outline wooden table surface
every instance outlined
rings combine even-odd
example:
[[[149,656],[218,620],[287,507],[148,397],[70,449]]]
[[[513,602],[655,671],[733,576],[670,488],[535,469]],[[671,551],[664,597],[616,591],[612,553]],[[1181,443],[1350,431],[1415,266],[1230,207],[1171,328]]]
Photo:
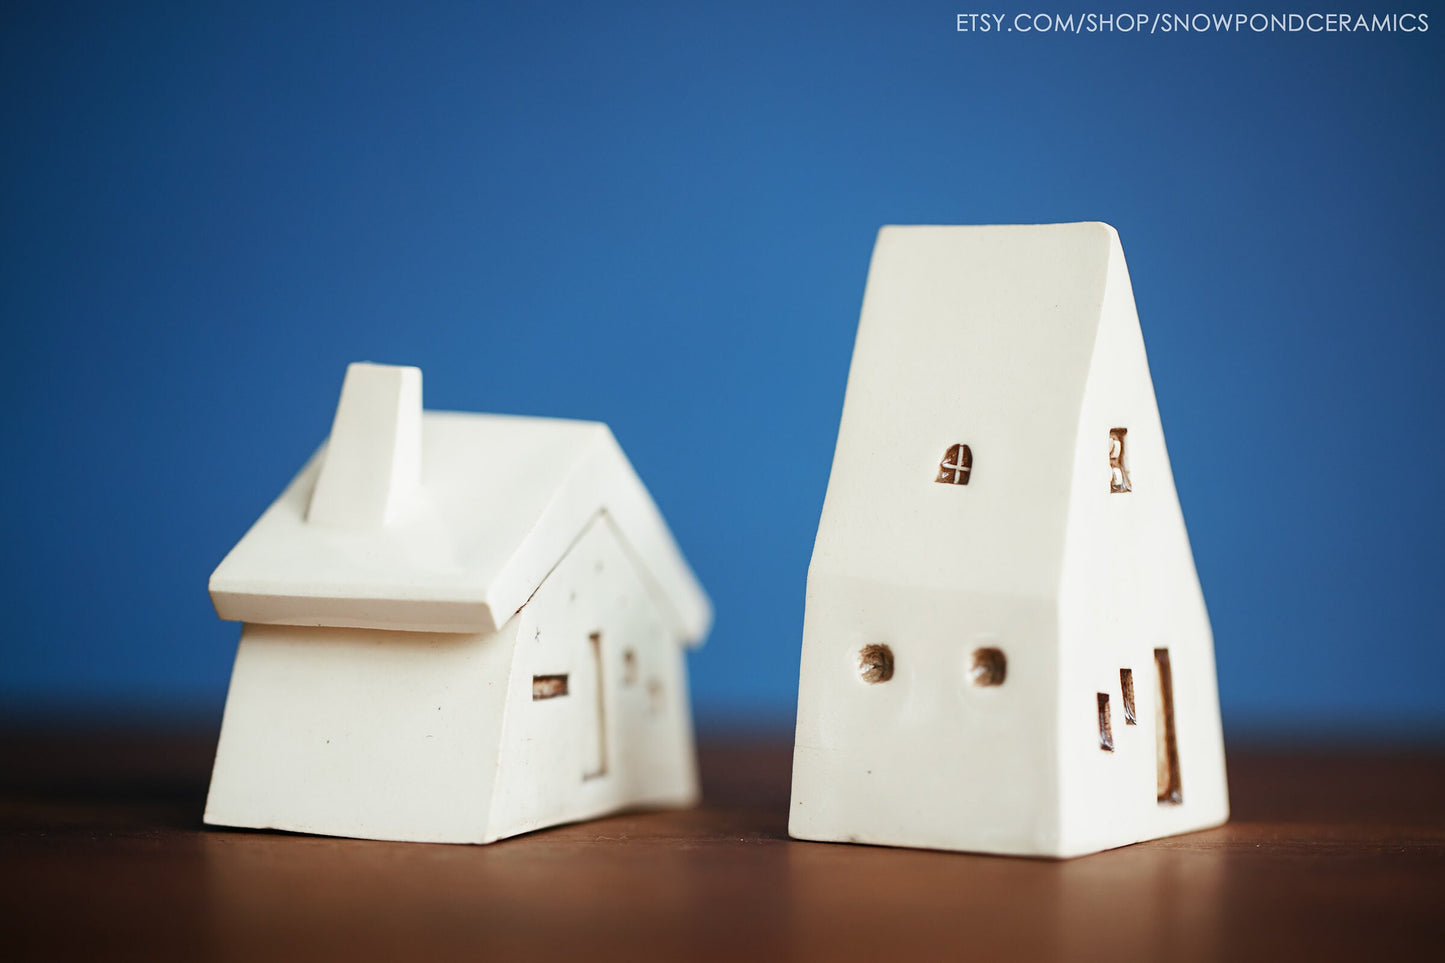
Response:
[[[214,735],[46,733],[0,731],[0,960],[63,959],[412,960],[1099,959],[1120,960],[1445,959],[1445,753],[1230,750],[1234,820],[1223,828],[1062,862],[789,841],[785,831],[790,755],[787,740],[705,743],[702,760],[706,802],[694,811],[634,814],[546,831],[483,847],[387,843],[202,828],[200,821]]]

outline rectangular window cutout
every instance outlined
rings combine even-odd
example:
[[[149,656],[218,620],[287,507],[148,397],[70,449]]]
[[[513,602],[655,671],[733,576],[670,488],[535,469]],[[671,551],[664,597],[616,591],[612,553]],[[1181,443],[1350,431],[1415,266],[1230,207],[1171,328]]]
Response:
[[[1110,715],[1109,695],[1105,693],[1097,693],[1099,736],[1100,748],[1110,752],[1114,751],[1114,744],[1111,726]]]
[[[534,675],[532,682],[532,700],[536,701],[564,696],[568,695],[568,675],[563,674],[555,675]]]
[[[1126,725],[1132,726],[1137,724],[1136,710],[1132,670],[1127,668],[1120,668],[1121,688],[1125,720]]]
[[[1172,673],[1168,648],[1154,649],[1157,688],[1156,695],[1156,709],[1157,801],[1162,804],[1179,804],[1182,800],[1180,769],[1175,727],[1172,687]]]
[[[1126,493],[1131,491],[1132,487],[1127,466],[1125,448],[1125,438],[1128,430],[1124,428],[1112,428],[1110,432],[1110,441],[1109,456],[1111,479],[1111,493]]]
[[[587,761],[584,770],[583,779],[589,779],[600,777],[606,774],[608,766],[607,723],[605,710],[604,693],[603,663],[600,632],[592,632],[589,636],[589,647],[595,690],[596,707],[595,734],[589,741]]]

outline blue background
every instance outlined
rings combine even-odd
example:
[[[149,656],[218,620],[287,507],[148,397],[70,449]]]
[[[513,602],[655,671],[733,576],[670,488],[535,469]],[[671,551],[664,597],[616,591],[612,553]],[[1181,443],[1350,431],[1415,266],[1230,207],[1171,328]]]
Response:
[[[10,711],[132,709],[219,714],[238,628],[216,620],[204,590],[208,573],[326,434],[346,362],[364,359],[421,365],[428,406],[593,418],[611,423],[718,605],[716,632],[691,665],[703,723],[787,724],[793,709],[806,568],[826,482],[868,257],[880,224],[1107,220],[1119,228],[1130,263],[1174,467],[1216,633],[1222,699],[1230,731],[1445,733],[1441,477],[1443,32],[1373,35],[974,35],[955,32],[955,7],[939,3],[699,4],[327,5],[250,2],[230,4],[4,4],[0,37],[0,317],[3,321],[3,627],[0,703]]]

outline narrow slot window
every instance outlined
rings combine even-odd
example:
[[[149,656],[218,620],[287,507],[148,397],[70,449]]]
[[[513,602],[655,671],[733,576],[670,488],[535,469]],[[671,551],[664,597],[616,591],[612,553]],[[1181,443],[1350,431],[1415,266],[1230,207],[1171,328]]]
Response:
[[[1156,695],[1156,721],[1157,801],[1162,804],[1179,804],[1182,800],[1182,791],[1179,759],[1175,727],[1172,687],[1172,672],[1168,648],[1154,649],[1157,688]]]
[[[591,659],[591,666],[595,684],[595,697],[596,701],[595,736],[589,748],[588,759],[583,775],[584,779],[596,778],[606,774],[608,765],[607,722],[606,715],[601,632],[592,632],[589,636],[589,651]]]
[[[1137,725],[1137,720],[1132,670],[1127,668],[1120,668],[1121,691],[1124,711],[1125,724],[1131,726]]]
[[[1126,461],[1125,438],[1128,430],[1124,428],[1112,428],[1110,434],[1109,460],[1111,480],[1110,493],[1126,493],[1132,491],[1132,487]]]
[[[1097,704],[1100,748],[1105,751],[1114,752],[1114,744],[1111,726],[1110,715],[1109,695],[1105,693],[1097,693]]]
[[[554,675],[534,675],[532,682],[532,701],[539,701],[568,695],[568,674],[556,674]]]

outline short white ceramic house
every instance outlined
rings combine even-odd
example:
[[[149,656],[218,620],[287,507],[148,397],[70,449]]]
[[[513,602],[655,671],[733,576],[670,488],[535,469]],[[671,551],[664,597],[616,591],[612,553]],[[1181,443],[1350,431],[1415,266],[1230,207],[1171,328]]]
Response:
[[[480,843],[632,806],[686,806],[696,801],[697,784],[684,655],[710,627],[711,607],[650,496],[605,424],[422,410],[419,369],[356,363],[348,369],[329,440],[220,564],[209,583],[219,616],[243,622],[205,814],[209,824],[381,839]]]
[[[797,838],[1065,858],[1219,824],[1229,815],[1211,630],[1170,468],[1124,255],[1114,229],[1099,222],[1040,226],[886,227],[878,237],[868,279],[832,469],[808,578],[790,823]]]

